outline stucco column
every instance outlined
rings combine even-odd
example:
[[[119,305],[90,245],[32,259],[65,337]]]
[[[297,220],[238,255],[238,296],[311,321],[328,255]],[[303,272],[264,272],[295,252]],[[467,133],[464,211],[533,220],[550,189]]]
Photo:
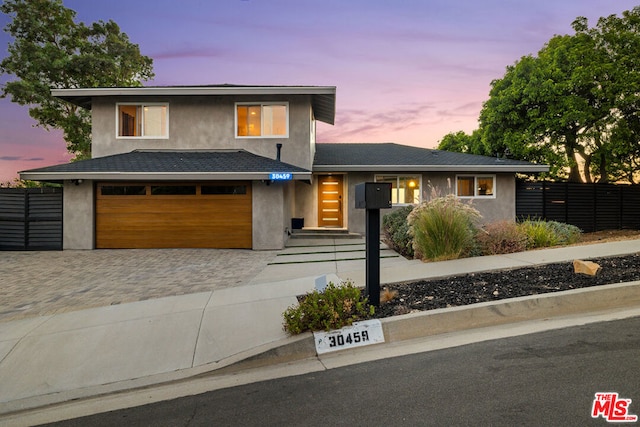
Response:
[[[64,187],[63,198],[64,202],[63,206],[63,249],[94,249],[94,236],[95,214],[93,191],[94,186],[92,181],[84,181],[78,184],[71,181],[64,181]]]
[[[284,195],[283,191],[284,187],[282,183],[275,182],[268,185],[260,181],[253,181],[252,191],[253,241],[253,250],[265,250],[282,249],[284,246],[284,230],[282,224],[284,224]]]

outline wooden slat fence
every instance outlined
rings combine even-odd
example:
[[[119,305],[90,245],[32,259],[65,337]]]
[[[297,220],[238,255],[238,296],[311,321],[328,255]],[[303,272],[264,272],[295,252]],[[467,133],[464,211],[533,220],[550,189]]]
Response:
[[[0,250],[62,250],[62,223],[63,195],[62,188],[40,188],[18,189],[0,188]]]
[[[518,181],[516,185],[516,215],[519,220],[530,218],[538,218],[571,224],[576,226],[585,232],[616,229],[640,229],[640,185],[590,184],[554,182],[534,182]]]

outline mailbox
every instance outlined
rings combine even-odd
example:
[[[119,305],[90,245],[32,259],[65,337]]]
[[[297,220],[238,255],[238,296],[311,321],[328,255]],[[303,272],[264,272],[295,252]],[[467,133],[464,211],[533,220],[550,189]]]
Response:
[[[379,182],[364,182],[366,183],[356,184],[355,189],[355,207],[359,209],[387,209],[392,207],[391,198],[391,183]]]
[[[391,208],[392,204],[391,199],[391,191],[392,187],[391,183],[379,182],[366,182],[355,185],[355,207],[359,209],[366,209],[366,279],[365,294],[373,306],[379,306],[380,300],[380,209],[386,209]]]

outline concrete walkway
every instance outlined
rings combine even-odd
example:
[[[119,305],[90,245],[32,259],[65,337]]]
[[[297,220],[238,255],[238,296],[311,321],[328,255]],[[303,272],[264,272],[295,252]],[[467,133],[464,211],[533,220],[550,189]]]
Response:
[[[318,280],[329,281],[351,280],[358,285],[364,285],[364,242],[346,240],[296,241],[296,246],[268,255],[266,264],[235,286],[214,288],[207,291],[155,298],[134,302],[0,322],[0,415],[61,402],[192,377],[228,366],[251,357],[296,342],[282,331],[282,312],[296,302],[296,296],[312,290]],[[625,241],[532,251],[514,254],[473,258],[435,263],[407,260],[384,248],[381,253],[381,283],[390,283],[496,269],[511,268],[547,263],[610,256],[640,252],[640,240]],[[145,255],[154,256],[154,250],[138,253],[137,265],[144,265]],[[182,281],[199,271],[195,268],[178,274]],[[100,257],[100,251],[83,253]],[[2,268],[8,267],[4,258]],[[255,266],[246,265],[248,271]]]

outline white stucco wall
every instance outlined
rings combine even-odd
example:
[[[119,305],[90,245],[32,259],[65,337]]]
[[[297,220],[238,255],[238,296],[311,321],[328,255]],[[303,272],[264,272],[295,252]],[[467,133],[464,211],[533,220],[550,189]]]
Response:
[[[138,149],[244,149],[255,154],[270,158],[276,158],[276,143],[283,143],[281,161],[310,170],[312,163],[311,146],[312,134],[315,128],[311,122],[311,96],[301,95],[285,97],[281,96],[231,97],[194,96],[184,97],[107,97],[94,99],[92,107],[92,158],[128,152]],[[275,102],[284,101],[289,102],[289,138],[235,138],[235,102]],[[165,139],[126,138],[116,138],[116,102],[169,102],[169,136]]]
[[[496,174],[496,198],[479,198],[467,199],[481,214],[485,223],[494,222],[500,220],[515,220],[515,174]],[[364,182],[374,182],[376,173],[360,172],[362,173],[350,173],[347,178],[348,210],[347,214],[349,231],[357,233],[364,233],[366,228],[366,222],[365,209],[355,209],[355,185]],[[441,196],[453,193],[455,189],[455,173],[424,173],[422,177],[422,200],[428,200],[432,195]],[[392,210],[381,210],[381,217]],[[420,174],[402,173],[399,175],[418,175]],[[388,176],[394,173],[384,173]]]
[[[477,198],[463,199],[469,202],[481,213],[483,222],[488,223],[504,220],[515,220],[516,206],[516,196],[515,175],[512,173],[504,173],[500,174],[481,174],[484,175],[496,175],[496,181],[495,198]],[[430,198],[432,195],[441,196],[454,193],[455,187],[456,173],[444,173],[440,174],[427,174],[423,175],[423,200]],[[464,175],[480,175],[476,173],[460,173]]]
[[[286,219],[285,208],[284,191],[286,183],[281,183],[277,182],[267,185],[259,181],[253,181],[252,191],[253,211],[253,250],[262,250],[283,249],[285,241],[285,225]]]
[[[71,249],[82,250],[94,248],[94,235],[95,214],[93,190],[94,186],[92,181],[85,181],[78,185],[76,185],[70,181],[65,181],[64,186],[63,199],[64,203],[63,214],[63,249]]]
[[[295,186],[295,202],[294,217],[299,218],[303,218],[305,227],[317,226],[317,188],[316,177],[313,178],[313,183],[297,182]]]

